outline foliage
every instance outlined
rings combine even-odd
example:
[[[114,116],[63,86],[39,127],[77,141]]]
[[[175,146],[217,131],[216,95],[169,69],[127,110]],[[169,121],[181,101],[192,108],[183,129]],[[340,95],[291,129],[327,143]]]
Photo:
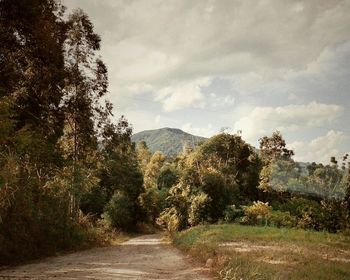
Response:
[[[148,222],[155,223],[156,219],[158,218],[160,214],[166,207],[166,202],[167,192],[169,192],[165,189],[149,188],[144,191],[146,192],[141,193],[139,199],[140,205],[145,212],[147,218],[146,218]]]
[[[271,214],[272,208],[273,207],[269,206],[268,202],[266,203],[259,201],[255,202],[254,201],[252,205],[245,208],[244,211],[245,216],[242,219],[242,223],[250,224],[254,225],[258,224],[260,225],[267,224],[268,219]]]
[[[99,217],[103,214],[103,210],[108,201],[107,193],[98,185],[94,186],[90,189],[90,190],[83,194],[80,203],[80,207],[83,212],[83,213],[87,213]]]
[[[106,67],[99,57],[100,38],[94,31],[93,25],[86,14],[80,10],[73,11],[70,15],[65,15],[65,7],[55,0],[28,0],[20,1],[2,0],[0,4],[0,82],[0,263],[9,263],[19,260],[53,253],[57,250],[77,247],[89,239],[90,229],[88,223],[82,226],[82,210],[99,218],[106,206],[108,215],[115,225],[128,227],[142,216],[137,200],[143,189],[143,178],[138,166],[135,150],[130,138],[133,131],[124,117],[115,126],[110,119],[112,106],[108,101],[102,102],[107,91],[108,81]],[[128,211],[130,220],[126,214],[121,211]]]
[[[194,150],[187,149],[175,160],[178,171],[173,173],[179,174],[179,183],[171,188],[167,199],[169,207],[165,209],[159,220],[165,223],[174,220],[174,215],[178,215],[175,223],[179,230],[199,223],[214,222],[224,218],[226,209],[228,205],[245,202],[253,197],[257,197],[258,174],[259,174],[260,163],[253,149],[242,140],[240,136],[222,133],[209,139]],[[172,171],[166,171],[166,174],[173,177],[175,183],[175,177],[171,173]],[[163,179],[160,175],[159,181]]]
[[[346,210],[346,206],[344,202],[334,199],[326,199],[322,201],[321,200],[321,205],[322,209],[320,223],[320,228],[326,230],[330,232],[334,232],[345,231],[346,229],[349,225],[349,221],[347,218]]]
[[[164,165],[161,169],[159,175],[157,179],[157,188],[160,189],[170,189],[172,186],[177,184],[179,179],[179,176],[177,171],[173,166],[169,165]]]
[[[259,138],[260,146],[260,151],[261,155],[265,160],[270,161],[277,158],[288,159],[289,159],[294,155],[293,151],[286,148],[286,143],[281,134],[279,131],[277,131],[273,133],[271,137],[269,137],[265,136],[260,139]]]
[[[135,225],[134,222],[135,222],[134,215],[135,215],[132,203],[127,196],[119,192],[118,192],[113,195],[111,199],[105,207],[104,217],[111,226],[119,228],[127,229],[131,229]]]
[[[260,155],[264,164],[259,176],[260,180],[259,188],[264,192],[268,192],[270,190],[271,186],[270,180],[272,176],[272,164],[277,161],[281,160],[283,162],[291,162],[291,158],[294,154],[293,151],[286,148],[286,143],[279,131],[275,131],[270,138],[265,136],[259,139],[260,145]]]
[[[241,209],[239,209],[234,205],[228,205],[225,210],[224,213],[224,221],[227,222],[233,222],[238,218],[242,217],[244,213],[245,212]]]
[[[296,217],[293,216],[288,212],[277,211],[279,210],[275,211],[272,211],[270,215],[268,217],[268,221],[269,225],[277,227],[294,227],[297,225],[297,221]]]
[[[167,197],[167,201],[169,206],[161,213],[159,218],[158,223],[166,225],[166,226],[170,232],[185,229],[188,225],[188,215],[189,207],[191,203],[191,187],[185,183],[180,181],[181,182],[174,186],[169,190],[169,196]]]
[[[165,161],[165,157],[161,152],[157,151],[152,156],[146,167],[144,174],[144,184],[146,189],[149,188],[153,188],[157,187],[157,178],[158,178],[161,171],[161,169]]]
[[[169,128],[132,135],[132,128],[124,115],[114,124],[111,119],[113,106],[105,99],[108,86],[107,68],[99,56],[100,39],[87,15],[81,10],[76,10],[67,16],[63,6],[56,0],[26,0],[22,1],[2,0],[0,4],[0,191],[0,262],[12,262],[18,257],[29,258],[76,246],[88,239],[90,224],[84,216],[92,217],[97,225],[103,217],[111,227],[128,230],[134,229],[136,224],[160,222],[173,232],[200,224],[213,223],[223,220],[234,221],[243,214],[241,210],[245,204],[243,222],[250,224],[267,224],[283,227],[295,226],[314,230],[345,231],[349,228],[350,206],[349,166],[345,155],[341,167],[334,157],[330,165],[310,164],[305,171],[292,159],[293,151],[288,150],[280,132],[261,138],[259,152],[244,141],[240,135],[221,133],[208,139],[193,136],[176,129]],[[157,146],[166,154],[153,150]],[[315,193],[317,198],[306,196]],[[267,201],[276,208],[274,212]],[[300,187],[307,187],[303,194]],[[136,149],[133,140],[139,143]],[[291,191],[299,193],[297,198]]]
[[[200,194],[194,195],[192,197],[190,207],[189,206],[188,223],[192,226],[194,226],[199,224],[202,223],[208,219],[209,213],[209,206],[210,200],[211,200],[207,194],[203,193],[198,193]]]
[[[320,228],[319,222],[321,218],[320,219],[321,209],[321,205],[315,201],[304,198],[293,197],[286,203],[281,207],[282,210],[290,212],[291,215],[297,217],[298,221],[297,226],[301,228],[318,229]]]
[[[138,162],[143,174],[146,172],[147,166],[150,161],[151,157],[151,154],[145,141],[141,141],[137,143],[137,147],[136,149]]]
[[[181,214],[182,213],[179,213],[175,207],[170,207],[172,208],[166,208],[160,215],[158,221],[158,223],[163,224],[165,225],[167,230],[171,233],[175,233],[175,232],[184,228],[183,223],[183,218]]]

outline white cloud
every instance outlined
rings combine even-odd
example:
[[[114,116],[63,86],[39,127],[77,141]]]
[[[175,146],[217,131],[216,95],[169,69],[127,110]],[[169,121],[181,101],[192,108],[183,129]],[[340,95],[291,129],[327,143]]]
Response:
[[[205,105],[205,95],[202,93],[201,88],[209,85],[211,79],[206,78],[197,80],[187,83],[181,83],[177,85],[173,86],[169,86],[161,89],[156,92],[156,96],[155,100],[160,101],[163,105],[164,111],[168,112],[177,110],[189,107],[197,107],[203,108]]]
[[[184,131],[194,135],[206,137],[210,137],[217,133],[217,132],[210,123],[209,125],[208,123],[207,127],[192,127],[194,126],[190,123],[186,123],[180,128]]]
[[[310,142],[296,141],[287,145],[287,146],[295,151],[295,160],[305,162],[320,162],[325,164],[330,163],[330,157],[335,156],[340,159],[347,151],[340,148],[344,142],[349,140],[349,136],[345,135],[344,132],[331,130],[325,135],[321,136],[314,139]]]
[[[136,133],[145,130],[156,129],[167,126],[172,127],[178,127],[178,123],[174,120],[162,115],[158,115],[151,112],[147,112],[140,110],[133,110],[129,109],[126,114],[124,114],[129,122],[132,126],[133,128],[133,132]],[[120,114],[116,117],[117,119]],[[120,112],[123,113],[125,112]]]
[[[235,104],[235,97],[229,94],[225,95],[220,95],[212,92],[208,93],[203,93],[203,88],[207,88],[212,82],[212,79],[208,78],[203,78],[201,79],[197,79],[190,82],[183,82],[175,83],[171,86],[165,87],[154,91],[155,101],[159,101],[162,105],[165,112],[170,112],[187,108],[208,108],[229,107]]]
[[[310,127],[310,128],[324,125],[326,123],[330,123],[342,115],[343,109],[341,106],[335,105],[323,104],[315,102],[312,102],[306,105],[290,105],[278,107],[257,107],[252,110],[250,114],[237,121],[234,126],[234,130],[242,130],[243,137],[249,141],[255,143],[257,139],[276,130],[283,132],[295,131],[301,128]]]

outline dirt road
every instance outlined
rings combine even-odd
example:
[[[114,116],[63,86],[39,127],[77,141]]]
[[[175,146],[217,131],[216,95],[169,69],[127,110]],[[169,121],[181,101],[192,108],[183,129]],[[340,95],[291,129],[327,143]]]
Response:
[[[185,259],[183,255],[166,242],[162,240],[160,235],[157,234],[153,235],[146,235],[134,238],[120,245],[100,248],[96,248],[63,256],[48,258],[36,263],[20,266],[10,269],[0,271],[0,279],[102,279],[167,279],[165,280],[186,279],[207,280],[209,278],[203,274],[203,269],[199,267],[194,267]]]

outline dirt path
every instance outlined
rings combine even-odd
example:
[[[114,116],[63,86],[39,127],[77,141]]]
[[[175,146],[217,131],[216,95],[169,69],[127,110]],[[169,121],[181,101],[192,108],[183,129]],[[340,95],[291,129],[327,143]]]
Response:
[[[164,279],[168,280],[183,279],[187,279],[206,280],[211,278],[203,274],[203,269],[198,267],[194,267],[186,261],[182,254],[172,247],[166,242],[162,240],[160,235],[146,235],[134,238],[118,246],[113,246],[93,249],[63,256],[45,259],[40,262],[21,266],[6,270],[0,271],[0,279]]]

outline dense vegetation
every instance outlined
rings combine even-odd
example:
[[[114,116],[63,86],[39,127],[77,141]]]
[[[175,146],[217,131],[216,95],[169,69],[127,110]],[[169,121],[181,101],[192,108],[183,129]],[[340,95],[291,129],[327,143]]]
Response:
[[[136,133],[132,136],[132,141],[137,144],[142,141],[145,141],[150,151],[153,153],[157,151],[161,151],[164,155],[169,156],[175,156],[181,152],[185,146],[194,147],[199,143],[204,141],[206,138],[189,134],[179,129],[173,128],[160,128],[162,129],[149,130],[143,131]]]
[[[140,210],[137,199],[142,189],[142,174],[138,167],[135,150],[130,139],[132,132],[126,119],[122,117],[116,125],[111,122],[112,105],[105,99],[108,85],[107,70],[98,53],[100,46],[100,37],[94,32],[92,24],[86,14],[80,10],[73,11],[71,15],[65,15],[65,9],[59,2],[52,0],[23,0],[19,1],[3,0],[0,4],[0,204],[0,263],[6,263],[51,253],[59,249],[71,248],[95,239],[90,230],[92,222],[97,221],[83,215],[89,213],[100,219],[102,212],[111,225],[129,228],[138,220]]]
[[[270,137],[262,137],[259,151],[244,141],[240,135],[222,133],[200,143],[203,139],[188,139],[200,144],[196,147],[188,145],[177,155],[169,157],[158,151],[151,153],[143,140],[135,147],[131,140],[132,130],[124,116],[116,123],[112,123],[112,106],[106,99],[108,86],[107,69],[99,56],[100,38],[94,31],[88,16],[79,9],[66,16],[64,6],[53,0],[1,0],[0,5],[0,170],[0,263],[7,263],[51,253],[57,250],[71,248],[95,239],[94,228],[105,226],[130,231],[146,225],[163,226],[174,232],[205,223],[232,222],[249,225],[268,225],[340,232],[349,231],[350,199],[349,169],[347,154],[340,164],[333,158],[329,165],[312,163],[305,172],[292,158],[294,152],[287,149],[281,134],[277,132]],[[303,185],[308,191],[299,191]]]
[[[188,149],[174,159],[167,159],[158,152],[151,156],[145,144],[141,142],[138,147],[139,160],[143,164],[146,193],[142,195],[142,205],[146,208],[152,208],[153,214],[152,220],[167,227],[169,231],[173,232],[203,223],[232,222],[249,225],[270,225],[280,227],[294,227],[333,232],[346,231],[349,227],[349,169],[346,154],[339,165],[334,158],[328,165],[312,163],[304,170],[292,159],[294,152],[286,148],[286,144],[279,132],[275,132],[270,138],[266,136],[260,139],[260,148],[257,150],[245,142],[240,135],[234,135],[223,133],[215,136],[204,142],[194,149]]]

